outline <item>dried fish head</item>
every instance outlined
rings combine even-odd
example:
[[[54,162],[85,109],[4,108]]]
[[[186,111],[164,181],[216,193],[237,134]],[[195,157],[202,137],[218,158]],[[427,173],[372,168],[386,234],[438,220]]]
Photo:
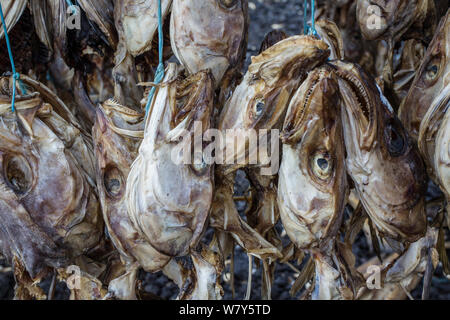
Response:
[[[161,270],[171,258],[160,253],[141,237],[129,218],[127,211],[127,199],[125,195],[127,178],[132,164],[138,154],[138,150],[144,134],[144,114],[135,111],[112,100],[108,100],[98,107],[96,122],[93,129],[93,138],[97,163],[96,164],[96,174],[97,184],[102,211],[108,234],[126,267],[126,273],[117,278],[112,280],[109,285],[109,293],[112,297],[122,299],[136,299],[135,291],[137,270],[140,266],[149,273]]]
[[[448,61],[450,57],[450,10],[442,19],[438,27],[434,38],[430,44],[427,50],[410,89],[399,110],[399,117],[405,127],[413,138],[417,140],[419,136],[420,125],[425,115],[431,106],[433,101],[450,83],[450,67]]]
[[[308,72],[325,61],[329,54],[327,43],[309,36],[293,36],[275,44],[257,56],[252,57],[252,62],[243,80],[226,103],[220,115],[218,126],[219,130],[225,133],[226,130],[271,129],[280,128],[290,100],[294,91],[305,78]],[[239,148],[234,156],[238,159],[245,157],[246,149]],[[230,170],[234,170],[238,167],[234,166]]]
[[[447,84],[444,88],[432,102],[420,125],[418,144],[420,150],[426,162],[429,176],[438,184],[446,195],[448,200],[450,194],[449,190],[448,169],[450,165],[449,155],[448,134],[448,121],[450,106],[450,84]]]
[[[339,89],[336,77],[329,66],[324,66],[313,70],[294,95],[289,106],[282,134],[283,148],[283,157],[279,173],[278,192],[278,204],[283,225],[289,237],[297,247],[304,249],[318,248],[328,246],[330,240],[334,239],[342,221],[343,210],[347,193],[347,186],[344,155],[344,147],[339,106]]]
[[[197,244],[203,233],[211,205],[213,189],[211,166],[206,163],[203,157],[198,158],[193,153],[193,141],[210,128],[213,102],[213,76],[209,70],[200,72],[185,79],[180,79],[178,67],[174,64],[169,64],[164,82],[158,89],[148,113],[143,141],[139,150],[139,154],[132,166],[127,180],[126,195],[128,202],[128,214],[135,227],[146,240],[158,251],[171,257],[185,255]],[[181,154],[183,159],[174,159]]]
[[[151,49],[152,42],[157,32],[158,24],[158,1],[148,0],[120,0],[115,2],[115,16],[116,26],[119,36],[119,41],[124,41],[127,51],[134,57],[135,57]],[[161,2],[163,19],[168,15],[172,4],[172,0],[162,0]]]
[[[97,119],[93,132],[97,162],[97,184],[105,222],[110,236],[115,246],[127,264],[132,264],[136,259],[142,267],[149,272],[158,270],[166,264],[169,258],[160,254],[141,238],[129,219],[127,212],[127,200],[125,196],[127,178],[130,170],[130,166],[137,156],[144,132],[143,114],[118,104],[112,100],[108,100],[98,107],[97,114]]]
[[[341,96],[343,104],[342,115],[347,156],[346,163],[348,172],[353,180],[362,203],[364,207],[382,235],[400,241],[414,242],[426,232],[426,218],[424,208],[425,169],[418,151],[395,114],[392,108],[377,86],[375,81],[356,65],[335,60],[336,71],[340,78],[339,83]]]
[[[247,44],[248,22],[248,0],[207,0],[203,1],[189,0],[174,0],[172,10],[171,26],[170,31],[172,48],[177,58],[191,74],[210,68],[214,76],[216,87],[220,85],[223,76],[228,69],[241,69],[244,60]]]
[[[397,40],[401,38],[412,25],[424,20],[430,7],[429,0],[390,0],[386,1],[382,0],[357,0],[357,18],[364,38],[371,40],[393,37]]]
[[[17,117],[10,112],[10,96],[2,96],[0,106],[2,113],[1,129],[2,141],[1,145],[2,169],[2,206],[1,215],[2,225],[1,229],[3,249],[7,249],[5,255],[11,259],[18,256],[32,278],[38,278],[40,273],[47,267],[60,267],[65,265],[69,259],[84,253],[98,243],[102,234],[102,221],[99,215],[99,207],[96,195],[83,168],[79,164],[75,157],[76,152],[70,149],[51,127],[54,118],[64,121],[52,114],[52,106],[43,102],[38,93],[33,95],[19,98],[17,102]],[[81,161],[86,160],[82,154],[78,154]],[[76,145],[78,141],[71,141]],[[71,132],[66,132],[69,137]]]

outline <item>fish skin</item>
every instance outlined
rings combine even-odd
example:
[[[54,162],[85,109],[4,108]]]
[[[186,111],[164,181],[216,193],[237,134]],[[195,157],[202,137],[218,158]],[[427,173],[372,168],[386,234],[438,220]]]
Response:
[[[235,0],[226,6],[226,1],[220,0],[207,0],[203,1],[189,0],[173,0],[170,34],[173,52],[190,74],[209,68],[213,72],[216,88],[220,85],[225,72],[230,69],[241,70],[244,61],[247,44],[249,17],[248,12],[248,0]]]
[[[339,83],[342,102],[342,118],[344,126],[344,137],[347,154],[346,163],[348,172],[352,179],[362,203],[365,209],[381,234],[386,237],[401,242],[414,242],[424,235],[427,223],[424,207],[424,195],[426,177],[424,165],[417,148],[398,119],[389,103],[377,86],[375,80],[370,77],[357,65],[340,61],[332,61],[339,76]]]

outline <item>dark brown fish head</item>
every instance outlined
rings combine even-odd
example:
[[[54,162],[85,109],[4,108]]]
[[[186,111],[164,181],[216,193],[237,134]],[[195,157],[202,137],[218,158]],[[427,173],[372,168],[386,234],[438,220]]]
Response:
[[[399,117],[411,136],[416,140],[419,138],[419,132],[421,123],[425,115],[430,108],[434,99],[439,95],[450,82],[450,67],[448,63],[450,56],[450,10],[442,19],[439,25],[434,38],[428,48],[409,91],[406,97],[402,103],[399,110]]]
[[[416,147],[394,112],[387,99],[383,96],[374,79],[369,76],[357,65],[340,61],[335,61],[336,72],[339,77],[339,84],[342,101],[342,116],[347,156],[346,163],[348,172],[353,180],[362,202],[367,212],[382,234],[393,239],[412,242],[423,236],[426,228],[426,221],[424,209],[424,190],[426,177],[423,162]]]
[[[329,240],[333,239],[341,223],[344,205],[347,194],[347,186],[345,166],[344,145],[342,134],[342,126],[340,118],[339,89],[337,78],[330,66],[325,65],[311,71],[291,100],[282,132],[283,156],[279,174],[278,203],[283,224],[292,241],[300,248],[306,249],[321,248],[329,246]]]
[[[8,251],[4,254],[11,258],[15,256],[24,264],[27,271],[34,277],[47,266],[62,267],[73,257],[81,255],[98,243],[102,235],[102,223],[96,194],[86,174],[62,139],[51,128],[52,121],[62,120],[52,114],[52,106],[43,102],[39,95],[35,93],[29,96],[16,98],[16,114],[10,112],[11,100],[10,96],[1,96],[0,103],[2,111],[1,131],[2,140],[0,149],[1,157],[1,183],[2,191],[0,216],[2,222],[1,233],[3,245],[8,245]],[[72,134],[71,130],[68,126],[65,139]]]
[[[384,38],[391,38],[400,39],[411,26],[413,23],[417,23],[417,21],[425,18],[429,9],[428,4],[429,0],[357,0],[357,16],[362,34],[367,40],[374,40]]]

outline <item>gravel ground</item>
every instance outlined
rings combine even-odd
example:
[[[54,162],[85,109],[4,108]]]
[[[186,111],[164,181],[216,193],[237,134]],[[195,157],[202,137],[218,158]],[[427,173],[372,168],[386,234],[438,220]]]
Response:
[[[303,26],[303,17],[302,0],[258,0],[249,2],[250,19],[249,42],[246,66],[250,63],[250,57],[256,54],[265,35],[270,31],[276,29],[282,29],[290,35],[301,33]],[[172,299],[176,297],[178,291],[177,287],[164,276],[161,272],[153,274],[141,272],[139,278],[145,291],[155,294],[164,299]],[[294,299],[289,294],[289,290],[295,279],[295,272],[286,265],[277,265],[272,293],[272,299]],[[235,253],[235,288],[236,292],[235,299],[243,299],[247,289],[248,263],[247,255],[238,247]],[[435,272],[432,282],[431,299],[450,299],[450,281],[446,280],[442,273],[440,266]],[[14,279],[11,271],[1,268],[6,265],[0,258],[0,299],[11,299],[13,295]],[[375,255],[369,247],[364,237],[360,234],[355,243],[353,250],[356,256],[358,265]],[[258,300],[261,296],[261,271],[254,265],[251,298]],[[67,299],[69,294],[64,284],[57,284],[55,299]],[[247,188],[248,184],[243,174],[239,172],[236,188],[238,194]],[[421,285],[411,293],[415,299],[420,299],[422,286]],[[225,299],[232,299],[230,287],[224,283]],[[50,279],[46,279],[42,285],[46,292],[49,287]],[[238,204],[239,209],[244,209],[243,204]],[[224,273],[228,272],[227,268]]]

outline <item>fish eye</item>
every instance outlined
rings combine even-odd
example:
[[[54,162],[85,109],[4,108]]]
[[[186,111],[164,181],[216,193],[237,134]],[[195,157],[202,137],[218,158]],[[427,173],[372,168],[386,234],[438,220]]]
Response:
[[[400,156],[404,153],[406,144],[405,138],[403,134],[403,130],[400,128],[398,124],[394,123],[388,123],[385,130],[385,137],[388,151],[391,156],[395,157]]]
[[[24,194],[30,189],[32,182],[32,170],[27,160],[22,156],[18,155],[14,155],[6,158],[4,169],[4,176],[6,180],[8,186],[17,194]]]
[[[424,77],[425,75],[425,81],[429,83],[431,83],[435,81],[438,77],[440,69],[440,59],[438,59],[437,57],[431,60],[431,61],[426,67]]]
[[[329,179],[332,173],[333,167],[333,162],[331,158],[327,152],[319,152],[314,155],[314,156],[311,161],[312,161],[311,164],[312,170],[316,177],[322,180],[326,180]]]
[[[260,100],[258,101],[257,102],[255,106],[255,115],[258,117],[262,114],[265,107],[265,105],[264,101]]]
[[[235,6],[237,4],[238,0],[220,0],[219,2],[224,6],[227,8],[231,8]]]
[[[107,195],[111,198],[115,198],[119,197],[122,193],[123,187],[123,179],[122,175],[120,171],[117,167],[113,166],[108,166],[110,167],[107,167],[104,173],[103,181],[104,185]]]

